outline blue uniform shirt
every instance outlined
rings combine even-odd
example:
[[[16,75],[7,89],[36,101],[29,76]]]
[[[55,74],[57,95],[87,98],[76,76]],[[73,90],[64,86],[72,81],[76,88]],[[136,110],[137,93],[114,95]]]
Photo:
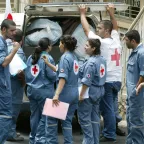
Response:
[[[133,95],[135,92],[136,86],[139,80],[140,76],[144,77],[144,48],[143,44],[140,44],[137,48],[132,51],[128,59],[127,70],[126,82],[127,86],[127,91],[129,96]],[[143,89],[142,90],[143,92]]]
[[[107,72],[106,65],[106,60],[101,56],[91,56],[88,61],[83,64],[80,68],[79,72],[79,76],[81,80],[81,83],[88,86],[89,88],[89,96],[94,100],[95,100],[99,97],[103,95],[104,95],[104,90],[103,85],[105,84],[106,78],[106,70]]]
[[[53,85],[56,80],[56,73],[51,69],[47,66],[42,58],[39,59],[37,64],[33,65],[32,64],[32,56],[30,56],[27,61],[27,67],[25,71],[26,82],[28,86],[30,86],[34,88],[41,88],[45,86],[49,86]],[[50,63],[55,64],[53,59],[46,51],[45,53],[45,57],[46,55]],[[43,55],[42,53],[41,58]]]
[[[9,66],[6,66],[5,69],[2,65],[2,64],[4,61],[6,56],[8,56],[8,50],[6,41],[4,40],[2,36],[0,36],[0,115],[5,115],[10,116],[11,114],[11,88],[10,79]]]
[[[77,59],[75,55],[73,54],[75,53],[69,52],[65,52],[61,57],[60,61],[58,65],[58,78],[64,78],[66,82],[62,91],[60,94],[59,99],[61,101],[66,102],[71,104],[72,103],[77,103],[78,101],[78,74],[79,68]]]

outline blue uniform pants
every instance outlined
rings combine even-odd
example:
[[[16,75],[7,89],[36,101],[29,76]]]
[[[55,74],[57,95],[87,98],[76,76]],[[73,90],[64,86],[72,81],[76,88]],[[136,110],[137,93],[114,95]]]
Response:
[[[11,121],[13,119],[9,118],[6,118],[0,117],[0,144],[4,144],[6,140],[8,137],[9,129],[10,131]]]
[[[35,99],[29,97],[30,103],[30,108],[31,112],[30,121],[31,130],[29,144],[37,144],[44,143],[45,141],[45,123],[46,117],[43,115],[42,114],[43,107],[45,102],[45,99],[40,99],[42,100],[38,99],[39,100]]]
[[[20,112],[21,106],[21,104],[12,104],[12,120],[11,127],[9,133],[8,138],[15,138],[17,136],[16,129],[16,124],[18,116]]]
[[[64,138],[64,144],[73,144],[72,129],[72,121],[75,111],[77,108],[77,104],[70,104],[66,118],[66,120],[61,120],[62,130]],[[58,124],[58,119],[50,117],[47,117],[47,127],[46,132],[47,144],[58,144],[58,136],[57,132]]]
[[[100,109],[102,117],[103,115],[104,123],[104,128],[102,132],[103,136],[107,138],[116,139],[116,114],[115,116],[116,107],[118,108],[118,106],[116,106],[115,108],[115,103],[117,98],[118,100],[118,93],[121,87],[121,82],[107,82],[109,83],[105,83],[104,88],[105,86],[105,93],[104,97],[102,97],[100,104]]]
[[[135,90],[131,92],[132,88],[131,89],[130,84],[128,88],[127,86],[127,89],[130,89],[131,94],[127,96],[127,122],[128,134],[126,142],[126,144],[144,144],[144,90],[141,91],[137,97],[136,92],[136,90]]]
[[[46,98],[52,98],[52,97],[54,94],[54,87],[50,85],[51,86],[45,86],[41,88],[33,88],[28,86],[27,89],[27,94],[30,101],[30,107],[31,113],[30,120],[31,130],[29,144],[41,144],[45,143],[46,137],[45,138],[46,132],[45,133],[46,121],[46,116],[42,115],[43,108]]]
[[[99,144],[100,125],[100,119],[99,104],[99,100],[95,102],[91,102],[93,101],[89,98],[87,99],[85,99],[81,102],[79,102],[78,111],[78,116],[79,122],[81,126],[83,133],[83,144]]]

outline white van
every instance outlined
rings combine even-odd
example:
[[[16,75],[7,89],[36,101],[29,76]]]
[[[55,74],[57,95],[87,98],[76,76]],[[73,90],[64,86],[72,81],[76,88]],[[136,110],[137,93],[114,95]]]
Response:
[[[98,19],[100,19],[95,14],[95,13],[99,13],[101,11],[105,11],[105,6],[109,3],[91,2],[63,2],[59,3],[55,3],[37,4],[29,5],[25,7],[25,13],[23,14],[18,13],[16,14],[12,14],[15,22],[16,22],[17,27],[22,28],[24,32],[24,38],[25,36],[24,42],[23,49],[27,57],[33,53],[35,46],[28,44],[27,43],[26,37],[31,34],[42,29],[36,28],[38,29],[29,30],[30,25],[32,25],[34,21],[42,19],[47,19],[58,23],[62,29],[62,33],[65,34],[69,34],[71,35],[80,23],[80,16],[78,6],[80,4],[86,4],[88,8],[87,17],[88,21],[93,28],[94,29],[96,29],[98,23]],[[55,61],[57,63],[61,55],[61,54],[58,47],[59,45],[59,41],[57,41],[53,46],[53,48],[51,52],[51,54]],[[115,6],[118,11],[123,11],[127,9],[128,5],[120,3],[114,3]],[[29,103],[26,97],[24,96],[22,111],[28,110],[29,108]],[[0,24],[4,17],[4,14],[0,14]]]

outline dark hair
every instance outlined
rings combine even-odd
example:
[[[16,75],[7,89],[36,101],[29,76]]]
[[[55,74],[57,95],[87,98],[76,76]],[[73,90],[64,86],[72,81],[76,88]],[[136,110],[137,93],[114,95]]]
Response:
[[[15,34],[13,38],[14,41],[18,42],[22,41],[23,37],[23,34],[22,30],[18,29],[16,29]]]
[[[140,43],[140,35],[138,31],[136,30],[132,30],[128,32],[124,35],[131,41],[132,40],[134,40],[138,43]]]
[[[101,43],[99,39],[88,39],[89,45],[92,47],[90,48],[94,48],[95,46],[95,50],[93,54],[96,55],[100,55],[101,54],[101,50],[100,49]]]
[[[76,49],[77,41],[74,37],[72,37],[69,35],[65,35],[61,37],[60,40],[63,45],[64,43],[64,48],[65,48],[70,51],[74,51]]]
[[[11,26],[16,26],[16,23],[13,21],[8,19],[4,19],[1,24],[1,32],[3,28],[6,28],[7,29]]]
[[[40,39],[40,40],[38,44],[38,47],[36,47],[34,53],[32,55],[32,65],[35,65],[38,61],[40,57],[41,52],[47,50],[47,49],[50,45],[50,40],[47,38],[44,38]]]
[[[99,23],[104,25],[104,29],[108,29],[110,34],[111,34],[112,28],[113,30],[113,25],[111,21],[109,20],[104,20],[100,21],[101,22]]]

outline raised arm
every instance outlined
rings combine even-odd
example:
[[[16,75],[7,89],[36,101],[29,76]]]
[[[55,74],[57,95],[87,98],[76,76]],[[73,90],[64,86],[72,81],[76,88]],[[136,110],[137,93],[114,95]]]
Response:
[[[86,35],[87,37],[90,31],[89,23],[88,22],[86,18],[86,6],[84,4],[80,4],[82,5],[79,5],[79,9],[80,13],[81,23],[83,27],[84,31]]]
[[[7,56],[5,58],[2,64],[3,67],[6,67],[12,60],[14,56],[20,47],[20,44],[16,42],[15,41],[13,47],[14,47],[11,53]]]
[[[106,7],[106,9],[110,17],[110,19],[113,25],[113,30],[116,30],[117,32],[118,28],[117,22],[114,15],[115,9],[113,4],[108,4]]]

